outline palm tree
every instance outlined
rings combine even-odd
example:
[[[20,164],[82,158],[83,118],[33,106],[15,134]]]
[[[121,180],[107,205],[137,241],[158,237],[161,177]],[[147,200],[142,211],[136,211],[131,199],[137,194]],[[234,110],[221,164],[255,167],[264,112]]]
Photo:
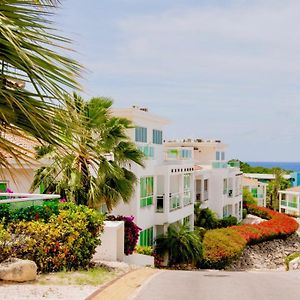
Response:
[[[57,53],[59,51],[67,48],[70,41],[54,32],[50,18],[59,1],[53,0],[8,0],[1,1],[0,8],[0,133],[0,167],[10,167],[9,161],[5,158],[7,153],[19,163],[30,159],[30,155],[26,155],[22,147],[14,144],[9,137],[11,135],[28,139],[32,138],[56,144],[62,143],[58,134],[60,127],[53,119],[66,88],[79,89],[76,79],[81,71],[81,66],[73,60]]]
[[[190,231],[186,225],[170,225],[168,228],[167,233],[158,237],[155,241],[155,252],[159,255],[163,256],[168,253],[168,264],[171,266],[176,264],[187,263],[196,263],[200,261],[202,257],[202,246],[200,238],[195,232]]]
[[[109,211],[121,200],[128,202],[133,194],[136,177],[130,170],[125,167],[127,163],[133,162],[142,166],[143,155],[129,139],[125,131],[133,126],[131,122],[124,118],[111,117],[109,113],[112,101],[105,98],[93,98],[86,102],[74,92],[73,97],[66,96],[67,111],[60,111],[56,118],[60,121],[64,121],[62,138],[69,147],[63,151],[59,148],[51,145],[39,147],[37,151],[37,159],[48,158],[52,163],[37,170],[32,187],[33,191],[42,183],[46,188],[45,192],[54,192],[59,193],[70,201],[96,208],[105,203]]]
[[[291,183],[282,176],[286,173],[281,169],[277,168],[274,168],[273,172],[274,176],[274,180],[271,181],[268,185],[268,196],[271,209],[272,207],[275,211],[279,209],[279,190],[283,190],[289,187]]]

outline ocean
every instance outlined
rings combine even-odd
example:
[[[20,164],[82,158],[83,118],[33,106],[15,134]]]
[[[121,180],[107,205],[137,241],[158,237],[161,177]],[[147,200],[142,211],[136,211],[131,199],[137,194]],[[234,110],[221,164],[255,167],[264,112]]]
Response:
[[[287,170],[291,170],[296,172],[300,172],[300,162],[247,162],[249,165],[255,167],[255,166],[259,166],[269,168],[278,167]]]

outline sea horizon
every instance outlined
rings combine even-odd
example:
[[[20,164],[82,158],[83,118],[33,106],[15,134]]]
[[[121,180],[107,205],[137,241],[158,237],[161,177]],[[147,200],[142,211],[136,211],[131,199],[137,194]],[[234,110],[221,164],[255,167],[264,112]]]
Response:
[[[300,162],[283,162],[265,161],[247,161],[246,163],[250,164],[249,165],[254,167],[259,166],[269,168],[274,168],[276,167],[281,168],[286,170],[290,170],[296,172],[300,172]]]

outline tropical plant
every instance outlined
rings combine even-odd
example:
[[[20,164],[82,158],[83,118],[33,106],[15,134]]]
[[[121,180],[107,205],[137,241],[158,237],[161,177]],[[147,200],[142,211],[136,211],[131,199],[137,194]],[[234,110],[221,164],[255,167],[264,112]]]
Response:
[[[37,159],[48,158],[52,163],[37,170],[32,187],[33,191],[42,184],[45,188],[45,192],[53,192],[58,193],[69,201],[95,208],[99,208],[104,203],[109,211],[121,200],[128,203],[133,193],[136,180],[136,175],[125,166],[133,162],[142,165],[143,154],[127,136],[127,129],[132,128],[131,122],[127,119],[110,116],[111,100],[104,98],[96,98],[86,101],[74,93],[73,97],[66,96],[66,111],[62,111],[56,116],[59,120],[64,122],[64,133],[62,137],[70,146],[69,150],[51,145],[37,147]]]
[[[141,229],[134,222],[134,217],[132,216],[116,216],[110,215],[106,217],[106,220],[111,221],[124,221],[124,254],[127,255],[131,255],[134,251],[136,247]]]
[[[277,210],[279,209],[279,190],[284,190],[290,186],[290,182],[288,180],[284,179],[283,175],[286,174],[280,169],[274,169],[274,180],[270,181],[267,187],[267,202],[270,208]]]
[[[199,236],[194,232],[189,230],[188,226],[184,225],[169,225],[168,229],[166,234],[158,236],[155,241],[155,253],[161,256],[168,255],[168,262],[169,266],[185,263],[186,264],[194,264],[201,260],[202,256],[202,244]]]
[[[28,150],[21,146],[16,144],[12,136],[24,139],[45,141],[56,144],[61,144],[58,134],[60,127],[54,120],[54,116],[62,99],[63,94],[66,88],[78,89],[79,87],[76,81],[81,69],[80,65],[73,60],[57,53],[63,49],[67,49],[70,40],[57,34],[52,26],[51,16],[59,2],[54,0],[11,0],[1,1],[0,8],[0,130],[1,134],[0,145],[0,166],[8,168],[10,166],[7,156],[12,157],[20,164],[28,161],[32,158]]]
[[[247,187],[244,187],[243,190],[243,204],[246,205],[253,204],[257,204],[257,202]]]

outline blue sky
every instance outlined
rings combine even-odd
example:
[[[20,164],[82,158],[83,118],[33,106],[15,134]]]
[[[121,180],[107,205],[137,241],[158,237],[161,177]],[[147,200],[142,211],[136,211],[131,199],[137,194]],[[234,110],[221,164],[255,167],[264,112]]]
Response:
[[[228,158],[235,157],[243,160],[266,161],[300,161],[300,129],[299,125],[300,107],[300,35],[299,31],[300,19],[300,0],[255,0],[251,1],[243,0],[206,0],[92,0],[86,1],[68,0],[63,2],[55,21],[61,32],[74,40],[73,47],[78,53],[74,56],[88,69],[83,75],[84,97],[101,96],[111,97],[118,108],[134,105],[146,106],[152,112],[169,118],[172,123],[166,128],[165,135],[170,138],[193,137],[220,139],[229,145]]]

